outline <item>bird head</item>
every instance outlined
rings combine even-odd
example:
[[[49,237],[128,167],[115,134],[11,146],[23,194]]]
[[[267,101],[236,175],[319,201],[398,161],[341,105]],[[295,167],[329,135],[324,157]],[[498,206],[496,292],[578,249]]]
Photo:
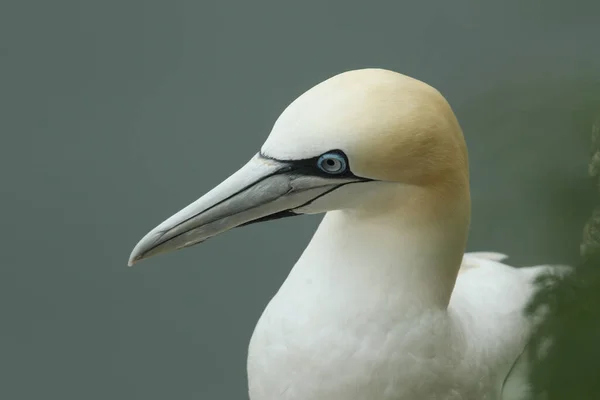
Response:
[[[410,210],[407,215],[439,218],[456,210],[468,220],[469,205],[467,152],[461,129],[448,103],[437,90],[420,81],[398,73],[381,69],[362,69],[339,74],[315,86],[301,95],[286,108],[275,123],[269,136],[258,153],[236,172],[216,187],[151,230],[135,247],[130,257],[129,265],[156,254],[191,246],[236,227],[277,218],[339,210],[363,212],[392,207]]]

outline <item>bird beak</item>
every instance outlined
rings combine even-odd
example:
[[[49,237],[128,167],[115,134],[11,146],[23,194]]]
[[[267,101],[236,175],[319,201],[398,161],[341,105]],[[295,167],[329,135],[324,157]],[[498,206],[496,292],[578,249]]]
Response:
[[[296,167],[294,163],[269,159],[257,154],[244,166],[212,190],[156,227],[140,240],[131,253],[128,265],[161,253],[165,253],[191,246],[236,227],[256,222],[296,215],[300,213],[298,209],[306,206],[316,199],[347,183],[362,180],[358,178],[334,178],[307,173],[305,168]]]

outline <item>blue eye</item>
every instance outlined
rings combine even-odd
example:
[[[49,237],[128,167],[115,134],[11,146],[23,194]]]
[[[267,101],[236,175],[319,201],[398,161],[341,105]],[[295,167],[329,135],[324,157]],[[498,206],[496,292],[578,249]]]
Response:
[[[333,153],[323,154],[318,160],[317,163],[318,168],[324,172],[330,174],[339,174],[345,172],[347,168],[346,160],[340,155]]]

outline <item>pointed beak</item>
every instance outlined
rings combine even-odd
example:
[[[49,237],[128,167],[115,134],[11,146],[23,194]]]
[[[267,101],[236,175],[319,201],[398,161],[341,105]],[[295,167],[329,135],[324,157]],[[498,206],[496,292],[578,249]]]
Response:
[[[191,246],[236,227],[256,222],[296,215],[295,209],[307,206],[314,200],[330,192],[343,185],[359,179],[340,178],[336,179],[315,175],[302,173],[302,169],[295,168],[293,162],[286,162],[269,159],[257,154],[247,164],[205,195],[169,218],[153,229],[139,241],[131,253],[128,265],[130,266],[139,261],[161,253],[169,252]]]

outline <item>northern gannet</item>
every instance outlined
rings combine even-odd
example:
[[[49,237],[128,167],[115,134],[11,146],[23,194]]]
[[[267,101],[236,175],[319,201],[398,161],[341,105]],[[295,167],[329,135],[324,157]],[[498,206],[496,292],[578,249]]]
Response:
[[[505,256],[498,253],[464,253],[470,222],[469,172],[467,150],[461,127],[445,98],[435,88],[408,76],[382,69],[362,69],[339,74],[306,91],[283,111],[259,152],[224,182],[150,231],[133,249],[128,265],[156,254],[188,247],[236,227],[262,221],[302,214],[326,213],[317,231],[259,320],[250,341],[247,368],[251,400],[508,400],[527,398],[525,348],[533,323],[523,311],[534,290],[533,279],[553,266],[514,268],[501,263]]]

